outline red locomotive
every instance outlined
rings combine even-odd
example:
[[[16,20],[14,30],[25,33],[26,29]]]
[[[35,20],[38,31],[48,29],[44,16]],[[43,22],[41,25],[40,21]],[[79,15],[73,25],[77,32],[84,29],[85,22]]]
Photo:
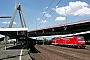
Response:
[[[86,42],[83,36],[69,36],[67,37],[58,37],[54,38],[51,40],[51,44],[58,45],[66,45],[70,47],[70,46],[74,46],[78,48],[80,47],[81,48],[85,48],[85,44]]]

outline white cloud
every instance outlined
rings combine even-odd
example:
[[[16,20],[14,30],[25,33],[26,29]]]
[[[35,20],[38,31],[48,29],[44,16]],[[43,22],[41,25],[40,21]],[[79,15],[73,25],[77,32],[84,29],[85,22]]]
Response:
[[[6,13],[2,14],[0,14],[1,15],[6,15]]]
[[[58,8],[58,6],[55,7]]]
[[[64,17],[56,17],[55,21],[62,21],[67,19]]]
[[[90,8],[84,7],[83,8],[78,10],[78,11],[74,13],[74,15],[78,15],[79,13],[80,16],[85,15],[90,15]]]
[[[47,21],[46,20],[42,20],[41,24],[42,23],[46,23]]]
[[[46,13],[45,15],[46,17],[50,17],[52,16],[48,13]]]
[[[36,18],[36,20],[40,20],[40,18]]]
[[[78,1],[74,2],[69,2],[69,5],[62,7],[60,7],[56,6],[55,10],[54,8],[52,9],[56,11],[56,13],[57,13],[64,16],[67,15],[75,15],[73,16],[80,15],[90,15],[90,10],[89,5],[85,2]]]
[[[10,24],[10,22],[4,21],[4,22],[1,23],[5,24]],[[13,24],[18,24],[15,22],[13,22]]]
[[[44,17],[50,18],[48,17],[52,17],[49,13],[45,12],[42,13],[46,16]]]
[[[44,10],[43,14],[47,13],[45,12]]]
[[[44,9],[48,9],[48,5],[47,7]]]

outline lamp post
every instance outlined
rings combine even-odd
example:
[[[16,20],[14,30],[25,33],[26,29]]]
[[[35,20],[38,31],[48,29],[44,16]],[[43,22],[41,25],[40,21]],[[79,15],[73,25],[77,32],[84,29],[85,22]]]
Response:
[[[66,28],[67,24],[67,15],[66,11],[67,9],[65,7],[65,13],[66,23],[64,29],[65,30],[67,30],[67,26]]]
[[[65,7],[65,11],[66,23],[66,27],[67,25],[67,12],[66,11],[67,9]]]

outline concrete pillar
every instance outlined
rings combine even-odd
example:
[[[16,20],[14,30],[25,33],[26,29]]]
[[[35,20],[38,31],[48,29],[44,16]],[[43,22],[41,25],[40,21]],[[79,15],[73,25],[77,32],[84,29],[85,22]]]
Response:
[[[7,36],[5,34],[4,42],[5,46],[5,50],[6,50],[7,44]]]
[[[37,39],[36,41],[36,46],[37,44]]]
[[[18,43],[18,36],[16,38],[16,46]],[[18,35],[18,31],[17,30],[17,35]]]
[[[18,36],[16,39],[16,46],[18,43]]]
[[[44,40],[42,40],[43,42],[43,46],[44,44]]]

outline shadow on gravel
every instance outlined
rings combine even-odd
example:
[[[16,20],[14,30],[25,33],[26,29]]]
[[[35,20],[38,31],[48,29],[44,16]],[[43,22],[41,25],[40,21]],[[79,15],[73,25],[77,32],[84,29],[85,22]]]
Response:
[[[9,60],[11,58],[15,58],[21,55],[11,56],[8,55],[6,58],[0,58],[0,60]]]
[[[34,59],[36,58],[31,55],[34,53],[36,54],[37,53],[42,53],[33,46],[31,46],[30,49],[30,54],[31,52],[30,56],[32,60],[36,60]]]
[[[38,50],[33,46],[31,46],[30,49],[30,53],[42,53]]]

